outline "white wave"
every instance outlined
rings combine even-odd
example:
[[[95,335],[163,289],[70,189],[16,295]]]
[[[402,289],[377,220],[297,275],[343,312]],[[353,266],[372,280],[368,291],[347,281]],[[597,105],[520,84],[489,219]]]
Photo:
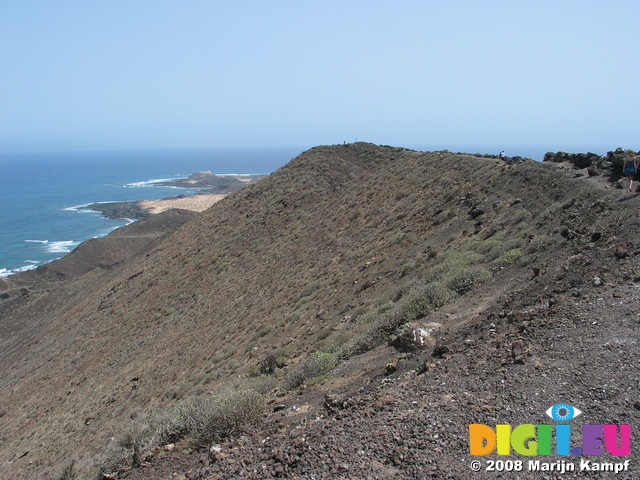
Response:
[[[135,188],[153,186],[158,183],[167,182],[169,182],[174,180],[177,178],[166,178],[162,179],[156,179],[145,181],[137,182],[126,184],[123,186],[126,188]]]
[[[95,238],[99,238],[103,237],[116,230],[122,227],[122,226],[126,226],[136,222],[139,221],[136,219],[126,218],[122,218],[117,220],[125,221],[127,222],[123,225],[119,225],[111,227],[110,228],[106,230],[106,232],[99,235],[92,237]]]
[[[81,205],[73,206],[64,208],[63,210],[68,211],[75,211],[80,210],[88,206],[90,204],[83,204]]]
[[[86,208],[90,205],[107,204],[116,203],[120,203],[120,201],[102,201],[98,202],[94,202],[65,208],[62,210],[69,211],[74,211],[78,213],[89,213],[97,215],[100,215],[100,212],[92,209]]]
[[[46,252],[51,253],[69,253],[73,247],[77,246],[81,242],[71,241],[60,241],[38,240],[25,240],[25,242],[34,243],[38,243],[42,244]]]
[[[34,264],[30,265],[13,269],[9,270],[5,268],[0,268],[0,278],[3,277],[7,277],[14,274],[23,272],[34,269],[38,266]]]
[[[49,253],[67,253],[71,252],[72,248],[78,245],[81,242],[69,241],[56,241],[52,242],[49,242],[45,250]]]
[[[69,207],[64,208],[63,210],[68,211],[74,211],[78,213],[89,213],[98,214],[100,213],[96,211],[88,208],[85,208],[92,204],[89,203],[85,204]],[[98,203],[100,202],[96,202],[94,203]]]
[[[34,269],[35,267],[36,269],[36,265],[30,265],[26,266],[18,268],[12,270],[12,273],[18,273]]]

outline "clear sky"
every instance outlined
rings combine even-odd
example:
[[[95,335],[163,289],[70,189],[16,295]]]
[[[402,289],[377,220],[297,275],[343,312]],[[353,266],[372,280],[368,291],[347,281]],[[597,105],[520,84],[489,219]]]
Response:
[[[638,118],[640,114],[640,0],[606,0],[113,0],[109,1],[65,0],[0,0],[0,151],[31,149],[308,146],[358,140],[415,148],[494,152],[499,148],[516,155],[527,149],[606,152],[619,146],[640,149]]]

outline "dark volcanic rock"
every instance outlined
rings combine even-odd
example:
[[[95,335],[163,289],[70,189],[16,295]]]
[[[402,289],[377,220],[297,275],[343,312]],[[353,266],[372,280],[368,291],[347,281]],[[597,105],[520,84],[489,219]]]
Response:
[[[135,220],[144,218],[150,215],[150,214],[140,207],[137,201],[130,202],[108,202],[96,203],[89,205],[85,208],[96,211],[98,211],[107,218],[114,219],[130,219]]]
[[[547,152],[544,157],[543,162],[554,162],[558,163],[563,162],[567,162],[572,164],[581,169],[589,167],[593,164],[598,162],[604,158],[594,153],[581,153],[575,154],[563,152],[551,153],[553,152]]]
[[[265,175],[250,175],[246,176],[224,175],[216,175],[209,171],[204,171],[195,173],[186,178],[172,180],[165,182],[161,182],[156,185],[161,186],[170,186],[186,188],[208,188],[207,192],[212,193],[231,193],[240,189],[247,185],[265,177]]]

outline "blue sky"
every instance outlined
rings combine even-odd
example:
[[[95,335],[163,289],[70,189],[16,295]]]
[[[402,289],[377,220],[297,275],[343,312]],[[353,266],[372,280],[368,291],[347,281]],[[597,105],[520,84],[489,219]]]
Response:
[[[74,1],[0,1],[0,151],[62,149],[120,148],[310,146],[358,140],[416,148],[490,152],[505,148],[508,154],[527,154],[528,149],[605,152],[618,146],[640,149],[638,119],[640,112],[640,0],[536,0],[340,1],[328,0],[150,0]]]

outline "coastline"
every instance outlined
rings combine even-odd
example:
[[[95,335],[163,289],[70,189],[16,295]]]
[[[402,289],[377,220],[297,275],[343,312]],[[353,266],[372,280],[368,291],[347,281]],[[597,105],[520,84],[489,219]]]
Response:
[[[145,200],[125,202],[104,202],[91,204],[83,207],[88,210],[98,211],[105,217],[111,219],[124,219],[139,220],[147,217],[150,215],[161,213],[171,209],[177,209],[186,210],[197,213],[204,211],[227,196],[228,194],[198,193],[191,195],[180,195],[157,200]]]
[[[94,269],[109,269],[138,252],[155,239],[177,227],[198,213],[182,209],[170,209],[161,213],[150,215],[142,219],[114,229],[108,234],[102,237],[94,237],[79,243],[72,251],[61,257],[28,270],[17,272],[7,276],[0,277],[0,300],[15,296],[27,295],[33,291],[42,291],[49,284],[80,276]]]
[[[190,195],[183,194],[158,200],[147,200],[116,202],[104,202],[87,205],[83,208],[100,212],[104,216],[111,219],[126,219],[139,220],[153,214],[161,213],[171,209],[180,209],[198,213],[207,209],[230,194],[267,176],[262,174],[236,175],[217,175],[207,171],[195,173],[186,178],[181,178],[161,181],[153,183],[158,186],[164,186],[180,188],[199,188],[204,189]]]
[[[97,267],[106,269],[142,248],[151,240],[179,225],[190,217],[207,209],[229,194],[197,193],[190,195],[180,195],[157,200],[147,200],[128,202],[107,202],[83,206],[83,209],[97,211],[107,218],[131,220],[128,224],[115,228],[105,236],[91,238],[80,242],[60,257],[45,263],[32,265],[17,271],[0,271],[0,294],[4,299],[12,289],[19,286],[31,285],[49,281],[55,281],[77,276]],[[128,240],[123,240],[124,235]]]
[[[89,210],[86,206],[98,202],[121,202],[143,200],[154,200],[205,191],[212,187],[189,184],[179,187],[172,181],[186,178],[194,172],[209,170],[216,173],[220,184],[229,184],[230,177],[237,176],[241,183],[254,175],[268,176],[302,151],[302,147],[228,148],[172,148],[121,150],[83,150],[37,151],[8,153],[2,157],[3,175],[6,180],[3,185],[4,200],[0,218],[4,227],[2,234],[3,246],[0,256],[0,278],[36,268],[58,259],[69,253],[83,241],[104,236],[113,230],[139,220],[146,212],[134,218],[127,215],[118,215],[116,219],[106,217],[98,210]]]
[[[0,270],[0,293],[5,299],[9,291],[18,286],[46,281],[54,281],[76,276],[97,267],[104,268],[113,265],[148,243],[150,238],[154,238],[185,221],[190,217],[207,209],[224,198],[230,193],[239,189],[264,177],[266,175],[254,175],[246,176],[235,175],[227,177],[238,182],[230,186],[227,184],[187,195],[183,194],[156,200],[146,200],[117,202],[103,202],[82,206],[82,210],[91,210],[99,212],[106,218],[131,220],[128,224],[114,229],[104,237],[91,238],[80,243],[60,258],[39,265],[8,273]],[[177,186],[184,189],[189,179],[183,178],[165,182],[163,186]],[[122,244],[121,236],[128,232],[127,238],[137,237],[135,241],[127,241],[126,245]],[[200,176],[221,178],[207,172],[199,172],[189,177]],[[211,187],[202,177],[197,187]],[[210,193],[215,189],[226,191],[226,193]],[[85,257],[80,262],[74,261],[74,257]],[[81,263],[81,267],[70,264]],[[240,176],[243,180],[235,180]],[[154,218],[163,220],[153,221]]]
[[[182,213],[182,219],[187,214],[193,215],[204,211],[233,192],[238,190],[267,176],[263,174],[228,174],[216,175],[207,171],[195,173],[188,177],[158,180],[143,183],[149,186],[167,187],[192,190],[188,194],[184,194],[152,200],[141,200],[100,202],[64,208],[64,210],[79,212],[98,212],[102,217],[112,220],[126,221],[126,224],[115,227],[108,232],[82,241],[60,240],[22,240],[28,243],[36,243],[47,248],[50,253],[57,253],[61,255],[49,260],[23,260],[27,264],[14,268],[0,268],[0,279],[11,277],[15,280],[23,274],[37,270],[67,257],[86,242],[105,237],[132,224],[156,215],[163,214],[171,210]]]

